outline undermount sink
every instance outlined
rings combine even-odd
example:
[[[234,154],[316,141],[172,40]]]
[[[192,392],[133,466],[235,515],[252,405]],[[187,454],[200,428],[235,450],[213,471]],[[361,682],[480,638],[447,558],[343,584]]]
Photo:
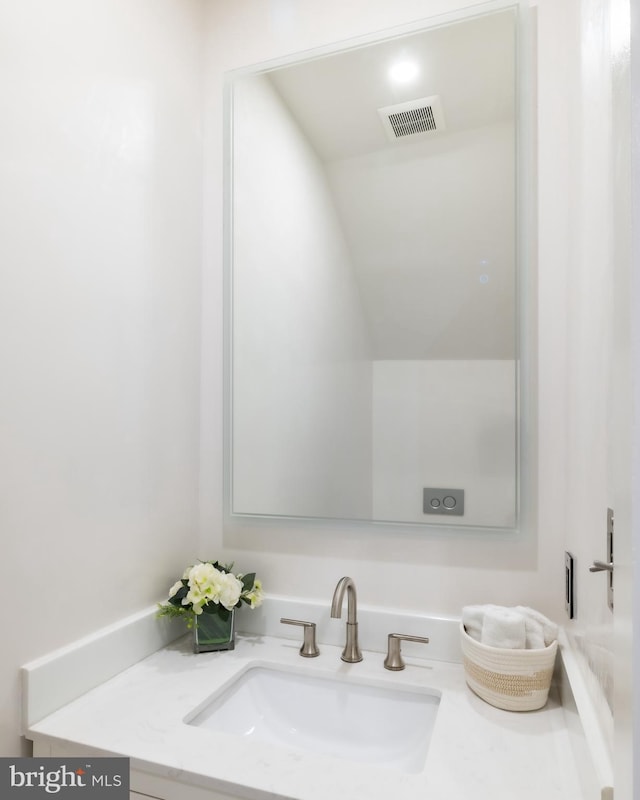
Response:
[[[372,762],[378,765],[411,773],[422,771],[440,699],[438,694],[430,690],[395,688],[368,685],[331,677],[323,677],[262,666],[252,666],[206,704],[184,719],[188,724],[309,753],[325,755],[361,762]]]

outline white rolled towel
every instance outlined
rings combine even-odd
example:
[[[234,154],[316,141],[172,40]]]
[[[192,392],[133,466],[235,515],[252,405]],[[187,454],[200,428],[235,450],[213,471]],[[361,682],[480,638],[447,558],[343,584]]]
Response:
[[[514,609],[502,607],[490,606],[485,608],[480,642],[488,646],[509,649],[526,649],[526,635],[525,616]]]
[[[526,645],[527,649],[544,649],[558,639],[558,626],[541,613],[529,607],[517,606],[514,610],[522,615],[525,619],[526,637]]]
[[[462,610],[461,620],[466,632],[470,637],[479,642],[481,641],[482,630],[486,609],[497,608],[497,606],[487,604],[485,605],[472,605],[464,606]]]

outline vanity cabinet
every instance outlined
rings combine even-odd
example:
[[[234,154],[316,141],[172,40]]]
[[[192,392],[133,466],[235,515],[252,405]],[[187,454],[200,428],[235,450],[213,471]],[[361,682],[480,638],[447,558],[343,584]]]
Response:
[[[242,800],[236,795],[231,795],[213,790],[181,783],[173,780],[150,775],[131,770],[131,785],[144,791],[130,791],[130,800]]]
[[[167,778],[131,769],[130,778],[130,786],[135,788],[130,790],[129,800],[241,800],[240,796],[194,786]],[[66,745],[38,740],[34,740],[33,751],[33,757],[57,757],[62,758],[69,757],[100,757],[108,754],[87,747]]]
[[[165,647],[26,727],[35,757],[80,758],[87,764],[113,753],[130,757],[129,800],[286,800],[330,800],[454,798],[540,800],[574,800],[582,796],[580,773],[590,761],[573,757],[576,723],[568,724],[563,706],[553,696],[545,709],[533,714],[515,714],[491,707],[471,692],[466,684],[462,665],[453,661],[424,661],[407,653],[407,669],[395,673],[384,669],[382,653],[366,651],[362,662],[346,666],[341,659],[342,645],[323,644],[321,656],[312,665],[299,658],[299,643],[267,635],[239,636],[233,652],[194,658],[187,637]],[[241,676],[257,666],[294,676],[344,681],[346,686],[379,686],[394,695],[401,690],[405,698],[416,692],[441,697],[423,768],[407,769],[384,768],[383,753],[375,749],[376,764],[354,757],[342,758],[253,739],[248,749],[246,739],[183,723]],[[431,619],[420,625],[433,636],[435,646],[450,646],[452,655],[457,654],[459,622]],[[296,604],[278,609],[273,618],[319,618],[323,608]],[[385,616],[374,620],[379,630],[409,630],[407,622]],[[45,689],[59,673],[57,667],[39,676]],[[32,704],[38,713],[36,692]],[[533,768],[542,762],[544,771]]]
[[[163,794],[148,794],[135,791],[130,791],[130,800],[241,800],[239,798],[198,787],[194,787],[167,780],[164,788],[160,790]],[[132,783],[138,786],[139,778],[133,770],[131,776]],[[155,787],[152,791],[159,791]]]

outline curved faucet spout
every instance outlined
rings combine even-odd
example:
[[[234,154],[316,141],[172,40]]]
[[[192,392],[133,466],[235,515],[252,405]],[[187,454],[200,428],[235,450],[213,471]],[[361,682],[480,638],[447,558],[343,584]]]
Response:
[[[352,624],[357,623],[357,599],[355,583],[352,578],[345,576],[338,583],[334,591],[331,608],[331,618],[341,618],[343,602],[345,591],[347,591],[347,601],[348,605],[347,616],[347,621]]]
[[[354,663],[362,660],[362,655],[358,643],[357,608],[357,599],[355,583],[352,578],[345,576],[337,584],[332,598],[331,613],[331,618],[341,618],[344,595],[347,591],[347,606],[346,643],[341,657],[343,661]]]

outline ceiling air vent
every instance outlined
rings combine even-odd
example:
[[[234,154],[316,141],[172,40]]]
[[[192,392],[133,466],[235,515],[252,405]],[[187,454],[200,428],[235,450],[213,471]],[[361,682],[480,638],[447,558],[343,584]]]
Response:
[[[377,109],[389,140],[394,141],[420,135],[433,133],[442,131],[446,128],[441,104],[439,96],[432,96]]]

